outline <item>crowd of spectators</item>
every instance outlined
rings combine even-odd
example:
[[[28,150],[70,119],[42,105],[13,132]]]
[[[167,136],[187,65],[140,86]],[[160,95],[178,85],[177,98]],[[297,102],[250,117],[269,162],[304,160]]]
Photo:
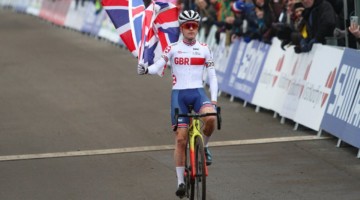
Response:
[[[190,9],[197,10],[202,17],[202,27],[205,31],[205,37],[209,34],[210,28],[215,24],[217,28],[216,40],[218,43],[220,33],[226,33],[226,40],[228,45],[235,37],[241,37],[247,42],[255,39],[270,44],[273,37],[278,37],[282,42],[281,47],[285,48],[293,45],[296,53],[306,52],[310,51],[314,43],[319,43],[326,44],[329,39],[336,39],[337,46],[345,46],[345,34],[348,34],[349,41],[348,46],[352,48],[357,48],[356,42],[359,42],[360,32],[358,25],[350,25],[349,20],[344,20],[344,9],[343,0],[177,0],[180,9]],[[354,0],[347,0],[348,10],[347,16],[354,15]]]

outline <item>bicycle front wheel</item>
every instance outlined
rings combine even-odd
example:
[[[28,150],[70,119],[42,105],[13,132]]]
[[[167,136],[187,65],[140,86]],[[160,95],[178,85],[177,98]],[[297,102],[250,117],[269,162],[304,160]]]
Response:
[[[201,137],[196,137],[195,142],[195,159],[196,167],[195,165],[196,174],[194,182],[194,188],[195,192],[194,199],[199,200],[205,200],[206,198],[206,162],[205,158],[203,142]]]

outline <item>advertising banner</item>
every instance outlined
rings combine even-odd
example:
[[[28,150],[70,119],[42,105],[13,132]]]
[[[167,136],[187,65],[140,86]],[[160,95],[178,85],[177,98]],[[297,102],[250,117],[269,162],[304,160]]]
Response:
[[[86,33],[91,33],[92,26],[93,26],[97,16],[96,12],[96,8],[94,3],[89,3],[87,6],[87,8],[85,14],[85,19],[82,28],[81,27],[81,32]]]
[[[239,39],[236,44],[237,46],[236,51],[235,48],[232,52],[232,58],[228,60],[227,65],[227,70],[225,76],[224,74],[224,79],[221,85],[222,90],[229,94],[236,97],[237,91],[234,86],[234,83],[236,79],[238,73],[242,58],[246,50],[248,43],[245,42],[241,39]]]
[[[245,46],[246,48],[241,58],[235,80],[232,84],[233,87],[236,92],[234,95],[235,96],[245,100],[246,101],[251,102],[261,73],[262,71],[265,60],[270,47],[270,45],[260,42],[257,40],[253,40]]]
[[[15,3],[11,0],[0,0],[0,6],[7,7],[13,6],[14,4]]]
[[[120,38],[120,37],[110,19],[108,15],[105,15],[105,17],[101,24],[101,27],[98,34],[99,37],[107,39],[112,42],[117,43],[123,44],[123,43]]]
[[[51,21],[52,19],[52,18],[56,4],[54,1],[50,0],[43,0],[41,8],[39,13],[39,17],[40,17],[48,21]]]
[[[51,21],[55,24],[59,25],[60,26],[64,26],[66,17],[72,0],[57,0],[53,8],[53,14],[50,20]]]
[[[105,10],[103,8],[96,16],[96,17],[92,26],[91,25],[91,29],[90,34],[96,36],[100,35],[99,34],[100,28],[101,30],[102,23],[105,19],[107,15]]]
[[[30,0],[13,0],[13,4],[12,2],[14,9],[15,10],[18,12],[26,12],[26,10],[30,2]]]
[[[15,6],[15,1],[13,0],[0,0],[0,5],[6,7],[10,7]]]
[[[360,84],[360,54],[357,50],[347,48],[344,52],[338,72],[336,74],[336,78],[330,95],[321,126],[321,128],[334,135],[346,142],[360,149],[360,90],[359,92]]]
[[[227,63],[229,51],[229,46],[228,48],[225,44],[226,37],[225,33],[221,33],[220,36],[219,44],[216,47],[213,52],[213,57],[214,63],[217,69],[218,68],[222,68],[223,65]]]
[[[300,54],[296,54],[292,48],[293,47],[289,47],[285,52],[283,59],[282,64],[281,70],[276,81],[273,86],[273,93],[274,97],[273,102],[272,109],[281,115],[283,115],[282,110],[283,112],[283,107],[289,87],[293,78],[292,74],[294,69],[296,69],[297,62],[299,62],[299,60]]]
[[[294,121],[305,126],[317,131],[320,129],[321,120],[322,120],[329,97],[332,88],[334,84],[335,78],[341,59],[343,55],[343,50],[329,46],[321,45],[316,44],[313,48],[316,48],[316,50],[312,60],[306,60],[309,64],[306,71],[303,84],[299,85],[295,90],[300,96],[300,100],[298,105],[296,114],[294,118]]]
[[[286,91],[282,105],[281,111],[278,111],[282,117],[288,118],[293,120],[295,116],[298,106],[300,98],[303,92],[304,86],[309,74],[309,71],[312,66],[312,63],[315,52],[317,52],[317,45],[313,45],[313,47],[311,51],[307,53],[296,54],[292,48],[290,48],[286,51],[289,51],[291,56],[289,56],[289,60],[284,64],[289,66],[290,71],[285,75],[289,78],[283,82],[283,87]]]
[[[68,27],[69,28],[74,29],[78,31],[81,31],[81,29],[83,26],[86,14],[86,10],[87,6],[86,5],[91,2],[85,1],[78,1],[72,0],[65,20],[64,26]]]
[[[42,6],[43,0],[30,0],[32,1],[28,4],[30,5],[28,6],[26,11],[27,13],[35,16],[39,16],[40,10]]]
[[[219,87],[219,90],[230,94],[228,88],[226,87],[228,82],[228,78],[231,70],[233,67],[235,63],[235,59],[238,51],[239,45],[241,40],[239,39],[237,40],[236,40],[230,45],[228,55],[227,63],[221,64],[223,65],[216,66],[217,72],[216,70]]]
[[[252,101],[252,103],[261,107],[268,109],[273,110],[275,102],[275,85],[277,84],[280,74],[282,73],[285,55],[285,51],[281,49],[280,44],[282,43],[277,38],[273,38],[271,47],[269,48],[269,52],[265,61],[262,72],[261,71],[260,77]]]

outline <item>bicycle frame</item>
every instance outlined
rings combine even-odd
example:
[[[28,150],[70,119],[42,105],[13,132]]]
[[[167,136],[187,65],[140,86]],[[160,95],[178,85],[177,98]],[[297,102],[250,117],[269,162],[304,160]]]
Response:
[[[202,142],[203,142],[203,138],[200,130],[201,128],[201,120],[197,117],[191,118],[191,123],[189,128],[188,133],[189,146],[190,152],[189,151],[190,157],[191,175],[191,176],[193,180],[196,176],[196,170],[195,170],[197,166],[196,167],[195,156],[195,139],[196,137],[200,137]],[[208,169],[205,163],[204,162],[205,168],[205,175],[208,176]]]
[[[204,149],[204,144],[201,127],[203,123],[201,119],[202,117],[211,116],[217,116],[217,127],[220,131],[221,126],[221,122],[220,107],[216,107],[217,113],[196,113],[192,112],[192,106],[189,106],[189,113],[185,114],[179,114],[179,109],[175,108],[175,116],[176,123],[173,130],[176,131],[178,126],[178,117],[189,117],[190,121],[189,127],[187,133],[188,139],[188,143],[185,149],[185,178],[184,176],[186,187],[186,196],[192,200],[194,200],[195,193],[198,195],[196,199],[202,198],[202,200],[206,199],[206,178],[208,175],[208,169],[206,163],[206,159]],[[190,188],[190,193],[188,192]],[[200,192],[200,188],[202,188]]]
[[[178,117],[189,117],[190,119],[190,125],[188,131],[189,151],[190,149],[189,155],[190,153],[191,174],[193,180],[196,176],[196,170],[195,153],[195,141],[196,137],[200,137],[203,144],[203,139],[201,131],[201,124],[202,122],[200,118],[208,116],[216,116],[217,118],[217,127],[219,131],[221,128],[221,114],[220,116],[221,111],[220,107],[216,107],[217,112],[215,113],[205,113],[201,114],[195,113],[179,114],[179,109],[175,107],[175,113],[176,125],[175,125],[173,130],[176,131],[177,127]],[[205,171],[207,177],[208,175],[208,169],[205,163]],[[193,110],[190,107],[189,111]]]

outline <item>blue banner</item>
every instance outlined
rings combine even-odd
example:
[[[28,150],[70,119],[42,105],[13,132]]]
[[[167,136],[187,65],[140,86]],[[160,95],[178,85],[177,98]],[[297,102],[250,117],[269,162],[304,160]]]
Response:
[[[242,58],[241,64],[239,68],[239,71],[236,82],[239,84],[239,88],[237,96],[251,103],[257,85],[268,53],[270,48],[270,45],[255,40],[252,44],[248,46],[246,53]]]
[[[89,3],[87,6],[86,12],[85,15],[85,19],[82,27],[81,30],[83,33],[87,33],[93,36],[97,36],[101,27],[101,25],[104,20],[106,16],[105,11],[100,7],[97,8],[94,3]]]
[[[89,35],[94,35],[91,31],[93,26],[94,26],[95,21],[99,13],[96,13],[96,8],[94,3],[91,3],[87,5],[86,14],[85,12],[86,17],[85,18],[84,23],[81,29],[81,32],[91,34]]]
[[[360,60],[359,53],[355,50],[346,48],[336,77],[335,84],[332,89],[321,126],[321,128],[334,135],[340,139],[356,147],[360,148],[360,93],[359,89],[360,85]]]
[[[96,15],[96,16],[90,30],[90,34],[93,35],[97,36],[100,30],[102,24],[106,17],[106,12],[103,10],[102,10],[97,14]]]
[[[26,12],[26,10],[28,6],[27,4],[29,3],[26,1],[22,1],[24,0],[20,1],[19,1],[15,3],[14,10],[16,10],[18,12]]]
[[[227,74],[227,77],[231,77],[228,80],[227,86],[225,86],[231,95],[238,97],[246,101],[251,102],[261,73],[268,53],[270,48],[270,45],[260,42],[256,40],[253,40],[249,43],[242,41],[239,48],[243,50],[238,51],[234,59],[234,66],[232,69],[231,73]]]
[[[216,71],[217,75],[219,87],[219,91],[220,90],[226,93],[230,94],[231,90],[227,87],[228,83],[228,78],[235,64],[235,60],[239,50],[239,48],[241,41],[239,38],[238,40],[236,40],[231,44],[228,61],[226,66],[225,67],[218,70]]]
[[[239,69],[240,63],[244,54],[246,51],[248,43],[244,42],[242,39],[238,41],[236,50],[233,51],[230,58],[229,59],[227,70],[225,74],[226,80],[225,78],[222,84],[222,90],[231,95],[236,96],[237,92],[236,88],[234,87],[234,83],[236,79]]]

